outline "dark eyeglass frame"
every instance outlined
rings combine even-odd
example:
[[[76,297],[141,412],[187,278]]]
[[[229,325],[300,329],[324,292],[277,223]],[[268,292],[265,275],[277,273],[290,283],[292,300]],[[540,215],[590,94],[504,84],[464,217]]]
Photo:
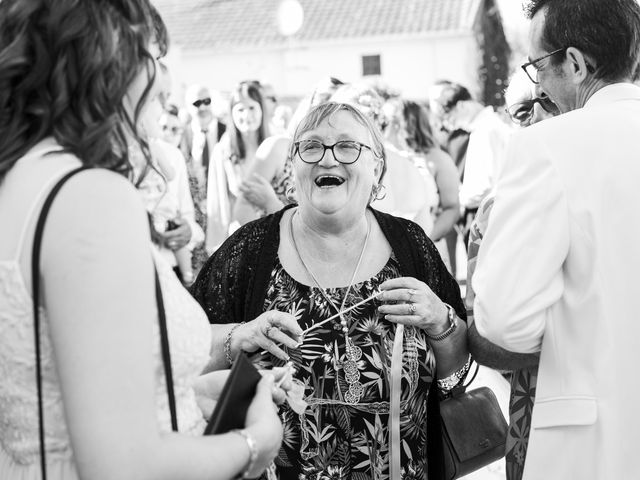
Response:
[[[537,79],[538,72],[541,67],[537,67],[535,64],[545,59],[562,52],[566,51],[570,47],[562,47],[551,52],[547,54],[537,58],[529,61],[521,65],[521,67],[531,82],[537,85],[539,83]],[[533,67],[535,70],[535,75],[532,76],[532,73],[529,72],[529,67]]]
[[[564,47],[553,51],[545,55],[525,63],[520,66],[524,71],[531,82],[537,85],[539,84],[537,79],[538,73],[541,67],[536,67],[535,64],[547,58],[559,53],[566,51],[570,47]],[[585,61],[586,65],[587,71],[592,74],[596,72],[596,68],[589,63]],[[535,75],[529,72],[529,67],[532,66],[535,70]]]
[[[370,150],[373,154],[373,149],[369,146],[360,142],[351,140],[342,140],[330,145],[323,144],[322,142],[315,140],[304,140],[300,141],[294,142],[295,149],[294,156],[296,153],[304,163],[311,164],[316,164],[322,162],[327,150],[331,150],[335,160],[342,164],[349,165],[355,163],[360,158],[363,148]],[[359,148],[358,154],[354,160],[349,162],[342,161],[336,156],[334,148],[338,145],[346,143],[357,145]],[[321,157],[316,161],[309,161],[304,159],[300,151],[300,144],[313,143],[323,147],[323,152]]]
[[[537,97],[512,104],[511,106],[505,108],[505,110],[511,120],[515,123],[521,124],[533,115],[534,105],[538,102],[542,109],[549,113],[555,114],[559,113],[557,107],[547,96],[543,97]]]
[[[207,97],[203,99],[199,99],[193,102],[192,105],[197,108],[204,104],[206,106],[210,105],[211,103],[211,98],[209,97]]]

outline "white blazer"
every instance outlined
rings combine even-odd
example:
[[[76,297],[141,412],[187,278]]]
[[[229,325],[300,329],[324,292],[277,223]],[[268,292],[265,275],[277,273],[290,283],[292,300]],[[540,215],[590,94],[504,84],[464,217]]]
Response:
[[[474,309],[479,334],[506,349],[519,352],[542,351],[530,439],[523,479],[640,480],[640,383],[637,378],[640,364],[640,315],[636,304],[640,299],[640,88],[631,84],[614,84],[597,91],[582,108],[516,132],[509,145],[503,174],[498,181],[496,199],[472,281],[476,295]]]

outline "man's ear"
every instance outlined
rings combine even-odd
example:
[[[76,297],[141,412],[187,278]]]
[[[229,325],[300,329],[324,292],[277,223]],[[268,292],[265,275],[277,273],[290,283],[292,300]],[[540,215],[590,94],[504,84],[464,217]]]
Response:
[[[569,63],[570,71],[572,77],[573,83],[578,84],[583,82],[587,78],[588,74],[593,72],[593,68],[594,62],[586,55],[578,49],[574,47],[569,47],[566,52],[566,56]]]

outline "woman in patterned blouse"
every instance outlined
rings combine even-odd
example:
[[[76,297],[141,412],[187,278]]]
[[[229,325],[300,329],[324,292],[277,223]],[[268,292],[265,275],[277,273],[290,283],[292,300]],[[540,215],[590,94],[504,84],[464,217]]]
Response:
[[[285,427],[284,446],[275,462],[276,474],[280,479],[364,479],[437,478],[442,459],[438,452],[439,441],[438,390],[450,390],[468,371],[465,314],[457,285],[442,262],[434,246],[416,223],[374,210],[368,205],[380,193],[385,170],[385,154],[380,133],[363,113],[351,105],[331,102],[312,108],[295,130],[291,152],[298,203],[237,230],[207,262],[191,291],[206,310],[219,343],[218,367],[228,364],[239,351],[254,352],[253,360],[262,366],[292,362],[296,369],[295,377],[304,388],[308,408],[300,413],[286,406],[279,411]]]

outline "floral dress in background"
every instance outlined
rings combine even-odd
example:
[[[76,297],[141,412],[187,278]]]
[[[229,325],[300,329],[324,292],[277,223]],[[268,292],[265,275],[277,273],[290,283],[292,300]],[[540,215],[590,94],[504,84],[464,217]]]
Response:
[[[381,303],[374,300],[346,314],[351,341],[363,351],[357,367],[364,390],[358,404],[350,404],[343,400],[349,386],[342,366],[345,359],[345,341],[339,318],[306,334],[302,347],[287,351],[296,367],[295,377],[306,385],[305,396],[310,407],[300,416],[285,404],[280,411],[285,433],[283,444],[275,463],[279,479],[312,480],[347,479],[360,480],[371,479],[384,480],[389,478],[389,429],[390,367],[395,325],[387,322],[378,315],[377,308]],[[422,330],[406,326],[404,337],[400,426],[402,475],[404,479],[425,479],[427,470],[426,451],[427,396],[434,372],[435,359]],[[298,283],[286,271],[277,260],[270,279],[265,302],[265,310],[275,309],[293,314],[302,328],[306,329],[336,313],[319,289]],[[380,272],[369,280],[353,285],[346,303],[346,308],[372,295],[385,280],[400,277],[397,260],[392,256]],[[339,307],[346,291],[346,287],[324,289],[325,294]],[[283,365],[281,361],[268,354],[253,358],[263,367]]]

